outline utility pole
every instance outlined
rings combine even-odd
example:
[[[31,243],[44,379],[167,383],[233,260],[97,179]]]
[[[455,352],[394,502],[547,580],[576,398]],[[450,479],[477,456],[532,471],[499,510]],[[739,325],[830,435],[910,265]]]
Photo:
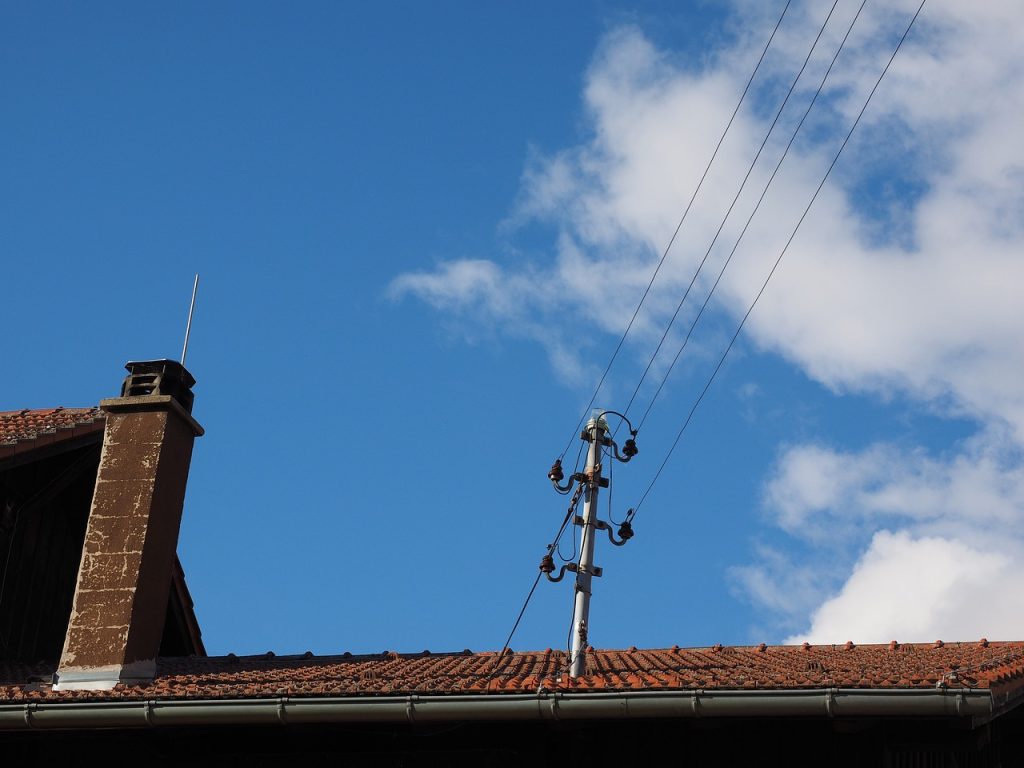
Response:
[[[585,651],[588,645],[590,599],[593,577],[601,577],[603,570],[594,564],[595,537],[604,530],[613,546],[623,546],[634,534],[631,523],[634,512],[631,508],[618,528],[617,538],[608,523],[599,519],[598,502],[599,489],[609,487],[609,480],[602,476],[603,456],[626,463],[638,454],[635,438],[638,432],[623,414],[609,410],[595,410],[580,436],[582,440],[590,442],[585,472],[576,472],[563,484],[565,477],[560,458],[556,459],[548,473],[548,478],[557,492],[566,496],[575,488],[563,525],[540,562],[540,571],[551,582],[560,582],[567,571],[576,574],[571,642],[569,676],[578,677],[586,673]],[[570,515],[574,515],[573,524],[582,527],[579,562],[564,562],[556,576],[551,576],[555,569],[554,558],[560,537]],[[630,435],[620,451],[604,417],[608,414],[616,416],[629,426]],[[574,514],[582,493],[584,503],[583,516]]]
[[[580,557],[576,571],[574,614],[573,613],[570,676],[575,677],[585,674],[585,666],[590,602],[593,576],[601,576],[602,569],[594,565],[594,553],[597,530],[597,508],[599,489],[602,485],[602,457],[608,425],[602,415],[589,420],[581,437],[590,443],[584,477],[585,486],[583,516],[575,519],[574,523],[582,526]],[[609,483],[605,479],[604,487]]]

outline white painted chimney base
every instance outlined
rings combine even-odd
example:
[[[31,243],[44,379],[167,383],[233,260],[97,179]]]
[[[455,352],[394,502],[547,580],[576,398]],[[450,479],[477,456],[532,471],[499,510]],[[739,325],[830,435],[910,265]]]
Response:
[[[91,668],[66,668],[54,675],[53,691],[80,690],[96,691],[111,690],[118,684],[131,685],[147,685],[153,681],[156,671],[156,660],[134,662],[127,665],[119,665]]]

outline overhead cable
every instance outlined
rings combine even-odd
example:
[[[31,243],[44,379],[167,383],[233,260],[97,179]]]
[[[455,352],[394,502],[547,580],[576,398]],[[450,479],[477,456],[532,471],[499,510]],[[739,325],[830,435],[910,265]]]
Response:
[[[495,666],[487,680],[489,681],[494,675],[501,658],[508,649],[544,572],[539,570],[515,621],[504,643],[496,661]],[[571,501],[564,518],[552,541],[547,548],[547,556],[552,555],[558,548],[560,539],[573,515],[581,495],[576,494]]]
[[[822,91],[832,70],[848,39],[865,5],[867,0],[862,1],[816,90],[790,137],[758,199],[722,266],[713,284],[697,314],[691,323],[684,339],[670,364],[664,373],[658,386],[638,424],[638,430],[642,427],[675,366],[688,343],[697,324],[701,318],[758,210],[806,120]]]
[[[763,293],[828,178],[862,118],[875,93],[911,30],[927,0],[922,0],[919,6],[874,85],[868,95],[862,107],[784,246],[780,252],[763,284],[748,308],[714,370],[690,410],[665,458],[634,509],[634,514],[639,510],[657,481],[693,417],[694,413],[710,387],[750,315]]]
[[[778,122],[809,62],[840,0],[834,0],[830,10],[811,45],[799,70],[793,80],[764,137],[715,233],[674,312],[670,319],[635,388],[624,411],[628,412],[638,393],[679,314],[726,224]]]
[[[769,37],[735,107],[725,128],[722,133],[698,183],[657,265],[625,330],[620,338],[576,427],[560,456],[563,459],[579,433],[585,420],[597,397],[605,380],[625,341],[676,239],[720,149],[725,138],[728,133],[773,40],[793,0],[787,1]]]

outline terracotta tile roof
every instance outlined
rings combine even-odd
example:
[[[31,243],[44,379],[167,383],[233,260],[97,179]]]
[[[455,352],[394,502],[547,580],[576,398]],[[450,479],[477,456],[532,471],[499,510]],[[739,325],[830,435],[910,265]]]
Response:
[[[632,690],[772,690],[816,688],[933,689],[937,687],[987,689],[1004,698],[1024,692],[1024,642],[975,642],[967,643],[884,645],[775,646],[608,650],[588,651],[588,675],[571,682],[563,675],[567,656],[561,651],[511,653],[499,660],[496,653],[397,654],[325,656],[248,656],[161,658],[156,679],[150,686],[120,687],[109,692],[50,691],[50,668],[0,664],[0,703],[23,700],[185,699],[192,698],[340,697],[408,694],[533,693],[539,689],[606,692]]]
[[[104,423],[104,414],[98,407],[82,408],[67,408],[59,407],[46,409],[28,409],[0,412],[0,459],[16,454],[102,431]]]

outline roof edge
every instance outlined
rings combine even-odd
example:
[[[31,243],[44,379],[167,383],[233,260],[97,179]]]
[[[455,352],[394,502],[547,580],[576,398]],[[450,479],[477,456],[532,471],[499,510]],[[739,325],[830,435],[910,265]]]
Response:
[[[718,717],[783,717],[818,718],[919,717],[962,719],[979,726],[1006,710],[996,710],[990,690],[979,689],[872,689],[829,688],[774,691],[635,691],[619,693],[580,693],[540,692],[535,694],[304,698],[222,699],[161,701],[155,699],[117,702],[34,702],[0,705],[0,730],[122,728],[139,728],[168,726],[375,723],[408,723],[474,721],[552,721]]]
[[[22,435],[0,443],[0,469],[4,470],[26,463],[101,441],[105,426],[105,415],[96,407],[89,408],[25,409],[18,411],[0,412],[0,417],[9,418],[19,417],[29,414],[35,416],[55,416],[60,413],[71,421],[43,424],[37,431],[27,431]]]

